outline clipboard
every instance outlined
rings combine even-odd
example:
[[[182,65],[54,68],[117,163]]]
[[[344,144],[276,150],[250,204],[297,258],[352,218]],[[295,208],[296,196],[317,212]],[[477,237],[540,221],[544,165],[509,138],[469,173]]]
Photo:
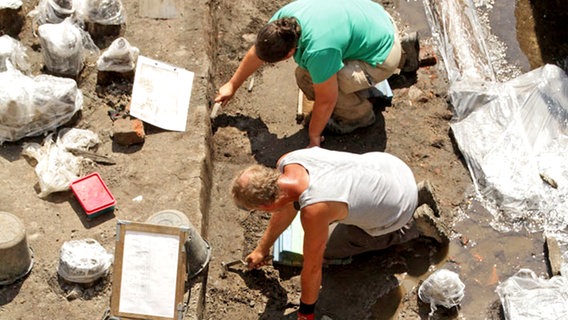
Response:
[[[172,320],[183,319],[186,307],[183,303],[185,284],[187,278],[186,257],[186,245],[189,234],[189,228],[122,221],[117,221],[117,241],[113,271],[113,277],[109,319],[129,319]]]

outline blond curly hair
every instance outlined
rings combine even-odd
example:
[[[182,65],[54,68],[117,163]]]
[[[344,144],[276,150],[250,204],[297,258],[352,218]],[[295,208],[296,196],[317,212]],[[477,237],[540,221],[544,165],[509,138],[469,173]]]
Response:
[[[252,209],[257,208],[261,205],[268,205],[275,202],[279,195],[280,190],[277,183],[278,178],[281,174],[278,170],[261,165],[253,165],[240,171],[234,179],[232,184],[231,193],[234,201],[237,206],[241,208]]]

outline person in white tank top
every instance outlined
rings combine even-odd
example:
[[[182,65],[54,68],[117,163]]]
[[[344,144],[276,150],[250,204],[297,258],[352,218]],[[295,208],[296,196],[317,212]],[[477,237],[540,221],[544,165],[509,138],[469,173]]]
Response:
[[[418,190],[412,170],[399,158],[384,152],[373,152],[362,154],[334,151],[314,147],[290,152],[280,158],[275,169],[259,165],[253,165],[241,171],[234,179],[231,192],[236,205],[245,209],[271,212],[269,224],[254,251],[246,257],[249,268],[256,268],[265,264],[265,259],[277,238],[292,223],[299,209],[302,226],[304,230],[303,261],[301,276],[301,300],[299,320],[308,309],[312,312],[318,297],[324,260],[344,259],[365,252],[379,250],[417,238],[420,234],[412,218],[418,203]]]

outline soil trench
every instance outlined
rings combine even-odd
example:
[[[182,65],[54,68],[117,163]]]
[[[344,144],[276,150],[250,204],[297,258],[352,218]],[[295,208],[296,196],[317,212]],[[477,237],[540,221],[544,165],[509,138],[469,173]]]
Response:
[[[77,81],[84,95],[84,107],[80,115],[66,126],[92,130],[103,140],[96,153],[111,158],[115,165],[93,164],[87,170],[99,172],[119,203],[113,213],[89,220],[71,192],[56,193],[42,200],[38,196],[38,180],[33,167],[22,155],[23,144],[29,142],[42,143],[44,136],[27,138],[0,146],[0,180],[4,183],[0,197],[0,210],[15,214],[24,222],[35,264],[30,274],[14,284],[0,287],[0,319],[100,319],[108,308],[112,291],[112,274],[89,286],[73,285],[62,280],[56,272],[62,244],[68,240],[93,238],[111,253],[116,247],[116,220],[143,221],[158,211],[173,209],[183,212],[213,248],[208,268],[192,282],[189,310],[184,319],[296,319],[300,293],[299,269],[270,264],[252,272],[233,267],[223,278],[222,263],[245,257],[255,246],[269,220],[268,213],[240,211],[233,203],[228,189],[235,174],[249,165],[258,163],[273,167],[281,154],[308,146],[307,128],[297,120],[298,89],[293,75],[295,64],[292,60],[263,67],[252,76],[213,120],[209,119],[212,102],[218,88],[230,78],[253,41],[257,31],[286,0],[176,1],[179,16],[175,19],[151,19],[140,17],[140,1],[123,1],[129,21],[120,33],[145,56],[193,71],[195,75],[186,132],[171,132],[146,123],[144,144],[125,146],[113,142],[111,115],[121,114],[130,103],[133,82],[124,79],[105,86],[98,85],[95,61],[88,60]],[[436,62],[420,68],[416,75],[403,75],[389,79],[394,96],[390,104],[376,103],[377,121],[371,126],[343,136],[326,135],[322,148],[358,153],[382,151],[398,156],[411,167],[417,181],[428,179],[434,186],[442,209],[441,218],[454,229],[450,247],[441,248],[426,240],[417,240],[401,250],[388,249],[355,257],[350,265],[324,268],[323,283],[316,311],[318,320],[325,316],[332,319],[429,319],[430,306],[421,302],[417,294],[419,283],[436,269],[447,268],[465,275],[466,293],[462,309],[438,310],[437,319],[503,319],[502,309],[494,290],[497,283],[523,267],[530,267],[539,274],[546,274],[540,236],[531,234],[499,234],[488,227],[489,215],[479,204],[471,201],[472,181],[451,133],[452,110],[448,103],[448,81],[431,36],[426,32],[421,39],[421,49],[437,58]],[[42,51],[29,14],[40,1],[25,1],[17,15],[0,16],[0,29],[21,41],[28,49],[32,75],[44,73]],[[424,21],[399,16],[400,1],[380,0],[402,33],[425,28]],[[561,54],[549,48],[531,66],[553,55],[556,62]],[[115,36],[97,40],[103,50]],[[534,50],[531,37],[522,46]],[[557,27],[560,35],[568,29]],[[414,7],[413,14],[422,11]]]
[[[221,263],[244,257],[254,248],[267,223],[269,214],[261,212],[247,212],[236,208],[232,202],[228,188],[235,174],[250,164],[258,163],[274,167],[278,158],[286,152],[305,147],[308,143],[306,128],[295,121],[298,97],[298,90],[293,76],[295,64],[292,60],[264,67],[255,74],[252,90],[247,90],[250,80],[242,86],[231,101],[213,121],[213,185],[209,215],[209,238],[213,248],[213,259],[210,266],[207,291],[206,319],[295,319],[300,291],[299,268],[271,265],[248,272],[237,270],[222,277]],[[361,153],[372,151],[385,151],[396,155],[408,163],[414,171],[417,181],[428,179],[435,185],[444,211],[443,217],[451,222],[455,209],[463,203],[471,183],[469,175],[451,138],[449,123],[452,114],[446,101],[447,85],[441,65],[420,68],[414,77],[402,76],[391,80],[394,96],[391,106],[376,106],[378,120],[374,125],[345,136],[325,136],[324,148]],[[351,265],[326,267],[317,313],[336,319],[414,319],[428,315],[429,308],[419,304],[416,294],[416,283],[442,262],[447,252],[447,248],[439,248],[425,240],[418,240],[400,253],[389,250],[358,256]],[[217,22],[219,35],[214,63],[215,72],[214,86],[219,87],[230,78],[242,57],[251,44],[256,32],[285,1],[258,1],[253,5],[219,1],[213,8],[213,20]],[[424,50],[432,50],[432,40],[427,37],[420,40]],[[392,3],[382,2],[396,20],[398,16]],[[413,27],[402,21],[398,26],[403,33]]]

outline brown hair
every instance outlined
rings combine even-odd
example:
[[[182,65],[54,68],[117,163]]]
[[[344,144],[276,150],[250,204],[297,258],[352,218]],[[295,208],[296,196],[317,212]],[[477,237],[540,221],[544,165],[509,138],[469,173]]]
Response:
[[[239,172],[233,181],[231,191],[233,199],[236,205],[242,208],[252,209],[257,208],[261,205],[269,205],[277,200],[280,190],[277,184],[278,177],[280,176],[280,172],[275,169],[270,168],[260,165],[253,165]]]
[[[277,19],[265,25],[259,32],[255,43],[256,53],[261,60],[271,63],[283,60],[293,48],[296,48],[300,35],[300,27],[296,19],[292,17],[287,17],[285,18]]]

